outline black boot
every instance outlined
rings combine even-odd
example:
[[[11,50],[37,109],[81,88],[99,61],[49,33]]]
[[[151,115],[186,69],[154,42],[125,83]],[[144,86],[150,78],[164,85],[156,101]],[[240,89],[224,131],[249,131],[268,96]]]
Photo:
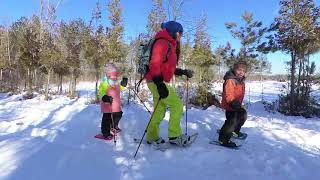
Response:
[[[230,134],[225,134],[224,132],[220,131],[219,136],[219,141],[220,145],[231,148],[236,148],[237,146],[235,142],[234,144],[234,142],[230,140],[231,136]]]
[[[224,141],[219,141],[220,145],[230,148],[236,148],[237,146],[235,142],[234,144],[234,142],[230,140],[228,141],[222,142]]]

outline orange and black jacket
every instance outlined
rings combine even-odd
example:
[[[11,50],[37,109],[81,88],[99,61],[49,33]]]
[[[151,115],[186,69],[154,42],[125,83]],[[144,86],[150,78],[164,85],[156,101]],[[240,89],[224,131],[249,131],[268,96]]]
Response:
[[[244,98],[245,90],[245,86],[244,79],[246,78],[241,78],[237,77],[233,71],[229,71],[225,74],[224,78],[223,91],[223,95],[221,104],[222,108],[227,110],[228,111],[235,111],[235,110],[231,108],[230,104],[231,102],[236,100],[240,102],[241,105],[242,103]]]

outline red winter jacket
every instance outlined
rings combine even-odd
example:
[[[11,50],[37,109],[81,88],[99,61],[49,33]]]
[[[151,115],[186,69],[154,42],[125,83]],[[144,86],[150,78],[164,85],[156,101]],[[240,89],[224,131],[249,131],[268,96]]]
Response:
[[[230,103],[235,100],[237,100],[242,104],[244,98],[245,90],[245,86],[244,79],[245,78],[241,79],[233,74],[235,73],[231,72],[233,71],[229,71],[225,74],[224,79],[225,81],[223,85],[223,95],[221,104],[222,108],[223,108],[229,111],[235,111],[230,107]]]
[[[176,47],[176,40],[173,39],[167,31],[166,29],[163,29],[156,34],[155,39],[158,39],[153,45],[152,54],[149,66],[149,71],[146,75],[145,77],[147,81],[151,81],[155,77],[162,76],[164,80],[164,81],[169,82],[172,78],[176,69],[177,62]],[[166,57],[168,49],[168,40],[170,44],[170,51],[168,55],[168,60],[166,63]],[[163,39],[159,39],[160,38],[164,38]]]

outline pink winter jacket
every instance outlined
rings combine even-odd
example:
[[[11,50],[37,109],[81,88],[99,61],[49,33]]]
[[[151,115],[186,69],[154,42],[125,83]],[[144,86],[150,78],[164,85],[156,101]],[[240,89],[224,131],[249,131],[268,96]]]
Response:
[[[103,113],[120,112],[121,110],[121,106],[120,91],[123,91],[124,87],[120,85],[117,85],[111,86],[106,82],[108,81],[104,81],[100,83],[99,88],[99,93],[101,108],[101,112]],[[101,98],[105,95],[107,95],[112,97],[113,99],[112,106],[110,103],[106,103],[101,100]]]

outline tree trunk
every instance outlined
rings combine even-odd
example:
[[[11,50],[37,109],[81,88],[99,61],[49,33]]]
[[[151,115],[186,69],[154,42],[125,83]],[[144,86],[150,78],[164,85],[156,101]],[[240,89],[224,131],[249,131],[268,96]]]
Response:
[[[28,94],[32,94],[32,72],[31,74],[29,67],[27,73],[28,73],[27,77],[28,75],[28,82],[27,85],[28,83],[27,92]]]
[[[4,80],[3,79],[3,69],[0,69],[0,81]]]
[[[76,83],[77,79],[76,81],[77,78],[74,74],[73,85],[73,91],[74,97],[77,97],[76,90]]]
[[[97,102],[99,98],[98,95],[98,84],[99,78],[100,72],[99,74],[99,69],[96,69],[96,77],[95,92],[95,99],[96,97],[95,101]]]
[[[12,71],[10,67],[9,72],[9,79],[10,87],[10,91],[13,91],[15,89],[17,88],[14,88],[14,82],[15,80],[13,74],[12,76]]]
[[[306,65],[308,68],[306,74],[307,72],[306,79],[306,85],[305,96],[307,96],[309,92],[310,87],[309,89],[310,81],[310,61],[309,57],[311,56],[308,55],[307,61],[307,65]]]
[[[47,78],[47,82],[45,92],[45,100],[48,100],[49,98],[49,91],[50,79],[50,75],[52,70],[50,69],[49,68]]]
[[[199,69],[199,82],[202,82],[202,70],[200,66]]]
[[[24,84],[24,90],[27,90],[27,81],[29,80],[25,79]]]
[[[59,82],[58,89],[60,96],[62,93],[62,83],[63,77],[60,73],[59,75]]]
[[[75,98],[75,76],[74,72],[75,74],[74,69],[72,72],[70,86],[70,96],[72,99]]]
[[[35,69],[34,72],[34,84],[36,89],[38,89],[38,80],[37,73],[37,69]]]
[[[298,75],[297,88],[297,96],[298,98],[300,94],[301,80],[301,73],[303,68],[302,63],[304,60],[304,53],[300,59],[299,57],[299,71]]]
[[[306,85],[306,80],[305,76],[306,70],[305,61],[307,60],[304,59],[303,58],[302,67],[302,90],[301,94],[302,96],[305,95]],[[309,58],[309,54],[307,54],[307,59]]]
[[[296,62],[296,52],[294,51],[292,52],[291,53],[291,71],[290,84],[291,82],[290,87],[290,113],[292,114],[294,112],[294,108],[295,104],[294,105],[295,99],[294,93],[295,87],[295,78]]]
[[[9,29],[7,29],[7,52],[8,56],[9,70],[9,80],[11,92],[14,88],[13,85],[14,85],[13,81],[12,70],[11,71],[12,66],[11,57],[10,46],[10,42]]]
[[[71,75],[69,83],[69,97],[72,98],[73,98],[72,86],[73,76],[73,70],[71,70]]]
[[[137,82],[136,73],[135,71],[134,75],[135,73],[134,78],[134,85],[136,85]],[[137,93],[135,88],[135,86],[134,87],[133,86],[134,90],[136,93],[134,93],[133,101],[134,100],[136,100],[136,94]]]

